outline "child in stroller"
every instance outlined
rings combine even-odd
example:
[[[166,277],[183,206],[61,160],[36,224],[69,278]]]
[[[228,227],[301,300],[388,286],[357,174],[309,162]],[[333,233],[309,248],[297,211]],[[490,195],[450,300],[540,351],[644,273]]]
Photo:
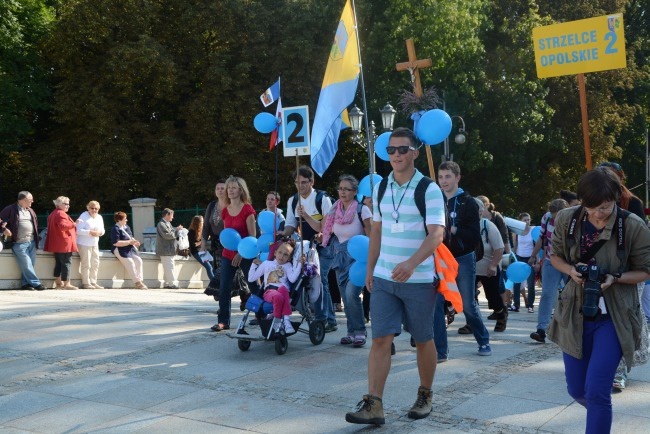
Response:
[[[258,259],[255,259],[249,271],[248,280],[252,282],[263,276],[265,284],[264,288],[263,299],[273,305],[273,329],[278,332],[282,323],[286,333],[296,333],[291,323],[290,318],[292,310],[288,286],[296,281],[300,275],[301,269],[301,263],[298,261],[290,262],[294,249],[294,243],[290,241],[281,244],[275,251],[275,259],[262,262]]]

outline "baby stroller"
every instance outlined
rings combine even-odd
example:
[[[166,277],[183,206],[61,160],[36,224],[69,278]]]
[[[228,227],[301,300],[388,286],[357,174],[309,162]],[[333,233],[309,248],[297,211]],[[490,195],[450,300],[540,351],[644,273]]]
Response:
[[[320,345],[324,339],[325,333],[325,325],[323,321],[316,321],[313,304],[321,293],[321,283],[318,271],[318,255],[314,245],[308,241],[303,241],[301,250],[298,245],[294,251],[294,258],[301,255],[303,250],[306,254],[307,260],[297,281],[291,285],[290,294],[292,309],[298,312],[301,316],[300,321],[291,321],[295,333],[286,333],[283,324],[277,332],[272,327],[273,319],[266,319],[267,315],[273,312],[273,306],[257,295],[252,294],[246,303],[244,315],[234,333],[226,333],[228,337],[238,340],[238,348],[242,351],[247,351],[253,341],[274,341],[276,353],[281,355],[286,353],[288,346],[287,337],[298,332],[308,334],[313,345]],[[248,318],[251,313],[257,317],[259,325],[260,336],[253,336],[246,330]],[[307,327],[301,327],[306,321]]]

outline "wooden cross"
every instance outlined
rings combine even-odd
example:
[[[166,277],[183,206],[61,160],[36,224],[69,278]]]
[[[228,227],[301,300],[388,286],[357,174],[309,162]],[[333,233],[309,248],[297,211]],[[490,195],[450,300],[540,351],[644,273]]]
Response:
[[[409,61],[395,64],[397,71],[409,71],[411,75],[411,80],[414,90],[414,94],[418,97],[423,97],[423,92],[420,80],[419,69],[433,66],[431,59],[422,59],[418,60],[415,51],[413,40],[410,38],[406,40],[406,44]],[[430,146],[425,146],[426,155],[431,178],[435,180],[435,173]]]

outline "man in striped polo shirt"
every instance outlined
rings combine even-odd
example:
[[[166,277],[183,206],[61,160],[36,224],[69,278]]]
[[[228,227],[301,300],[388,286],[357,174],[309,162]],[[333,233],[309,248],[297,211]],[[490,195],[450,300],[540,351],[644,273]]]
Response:
[[[437,362],[433,336],[433,315],[437,291],[433,254],[443,240],[445,223],[445,213],[442,193],[434,182],[430,183],[425,193],[426,223],[416,206],[414,194],[416,187],[423,176],[415,167],[414,163],[419,154],[414,133],[406,128],[397,128],[391,135],[387,149],[393,170],[389,176],[386,190],[380,204],[377,200],[378,186],[373,191],[373,219],[367,265],[366,286],[371,293],[372,343],[368,363],[368,392],[359,403],[357,411],[346,414],[346,422],[365,424],[384,424],[384,416],[382,400],[384,388],[391,365],[391,346],[394,336],[400,333],[403,323],[417,343],[417,361],[420,383],[416,401],[407,416],[416,420],[425,417],[432,411],[431,390]]]

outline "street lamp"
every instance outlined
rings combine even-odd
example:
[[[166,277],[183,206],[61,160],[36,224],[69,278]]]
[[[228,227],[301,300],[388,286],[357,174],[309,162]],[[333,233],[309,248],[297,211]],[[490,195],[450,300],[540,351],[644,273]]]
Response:
[[[453,119],[456,118],[460,119],[462,126],[458,131],[454,138],[455,143],[461,145],[466,142],[466,137],[465,122],[461,116],[456,115],[451,117],[453,124]],[[445,161],[453,161],[453,154],[450,154],[449,143],[449,139],[450,138],[446,137],[444,143],[444,157]]]
[[[353,134],[352,140],[356,143],[361,143],[362,139],[361,130],[361,126],[363,121],[364,113],[355,105],[349,112],[349,117]],[[377,137],[375,130],[375,125],[373,120],[370,124],[366,123],[367,131],[366,138],[369,162],[369,173],[371,174],[375,173],[374,154],[374,144]],[[388,102],[380,111],[382,122],[383,131],[391,131],[393,127],[396,111]]]

